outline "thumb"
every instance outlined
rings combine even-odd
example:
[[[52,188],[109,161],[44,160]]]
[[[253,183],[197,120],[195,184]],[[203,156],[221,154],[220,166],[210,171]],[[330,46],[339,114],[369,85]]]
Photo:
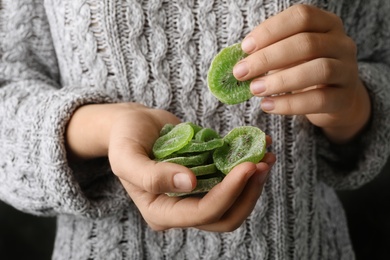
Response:
[[[139,149],[135,149],[129,146],[119,153],[111,154],[110,159],[111,166],[114,173],[116,175],[123,180],[129,182],[143,190],[155,194],[170,192],[190,192],[196,187],[196,178],[192,171],[184,166],[172,163],[155,161],[149,158],[147,154]]]

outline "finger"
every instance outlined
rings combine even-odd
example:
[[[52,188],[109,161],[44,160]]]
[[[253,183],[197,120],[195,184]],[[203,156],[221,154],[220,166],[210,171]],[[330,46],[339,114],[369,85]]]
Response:
[[[271,153],[266,153],[261,161],[261,162],[265,163],[271,167],[273,166],[276,161],[276,157],[275,154]]]
[[[253,80],[250,85],[252,93],[257,96],[266,96],[297,91],[311,86],[320,85],[338,85],[345,84],[352,76],[352,71],[355,72],[355,69],[347,70],[347,65],[339,60],[327,58],[318,58],[287,69],[278,71],[272,74]],[[347,74],[351,70],[350,75]]]
[[[295,5],[276,15],[268,19],[255,28],[251,33],[246,36],[242,43],[242,49],[249,54],[254,52],[280,40],[302,32],[318,32],[322,33],[337,29],[343,30],[342,20],[334,14],[309,5],[302,5]]]
[[[271,136],[267,135],[266,136],[266,147],[268,147],[272,145],[272,140]]]
[[[342,57],[349,57],[354,58],[355,52],[354,42],[349,37],[338,34],[333,34],[331,35],[319,33],[300,33],[273,44],[255,52],[239,62],[234,66],[233,71],[234,76],[239,80],[249,80],[264,74],[268,71],[284,68],[289,66],[318,58],[330,58],[339,59]]]
[[[339,110],[341,106],[345,103],[348,97],[341,92],[342,88],[330,87],[320,87],[293,94],[287,94],[276,96],[263,98],[261,102],[261,108],[267,113],[287,115],[309,114],[328,113],[333,113]]]
[[[260,163],[256,165],[257,169],[255,173],[248,181],[243,191],[226,213],[216,222],[211,224],[199,226],[197,228],[207,231],[218,232],[228,232],[233,231],[239,227],[245,220],[253,210],[261,194],[271,166],[265,163]]]
[[[144,211],[143,217],[148,219],[153,226],[169,228],[176,227],[190,227],[204,225],[209,223],[213,223],[219,220],[237,199],[243,190],[249,178],[253,175],[256,170],[256,165],[252,163],[244,163],[237,166],[226,176],[222,182],[217,185],[202,198],[194,197],[189,197],[181,199],[177,198],[161,197],[149,204],[148,211]],[[156,213],[160,217],[156,218]],[[138,199],[133,200],[137,201]]]
[[[113,172],[119,177],[148,192],[154,194],[158,194],[168,192],[189,192],[196,187],[196,177],[188,168],[177,164],[161,162],[157,162],[150,159],[144,150],[139,145],[133,144],[122,145],[122,149],[115,150],[115,154],[111,154],[110,157]]]

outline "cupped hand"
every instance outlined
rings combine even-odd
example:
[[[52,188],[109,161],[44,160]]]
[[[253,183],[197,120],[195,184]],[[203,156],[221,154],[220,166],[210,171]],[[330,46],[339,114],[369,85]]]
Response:
[[[315,125],[322,128],[331,140],[338,142],[344,142],[350,140],[364,127],[370,116],[370,102],[368,94],[359,77],[356,53],[356,46],[353,40],[345,33],[341,19],[334,14],[308,5],[295,5],[261,23],[242,41],[242,49],[250,55],[236,64],[233,72],[237,79],[242,80],[253,79],[251,83],[251,90],[254,95],[264,97],[261,103],[261,108],[268,113],[290,115],[303,114]]]
[[[91,105],[80,108],[73,117],[68,127],[67,136],[68,148],[72,155],[84,159],[108,155],[112,170],[119,179],[147,223],[155,230],[162,230],[179,227],[195,227],[203,230],[214,231],[231,231],[240,226],[253,209],[262,191],[266,177],[276,157],[268,152],[259,164],[244,163],[237,166],[217,185],[203,197],[196,196],[190,197],[169,197],[164,193],[171,192],[188,192],[196,187],[196,178],[189,168],[176,164],[151,160],[151,152],[154,141],[158,138],[160,130],[166,123],[178,124],[180,120],[172,114],[164,110],[152,109],[136,104],[110,104],[108,105]],[[271,138],[267,136],[267,145],[271,144]]]
[[[268,154],[260,164],[245,163],[238,166],[227,175],[221,183],[216,186],[203,197],[196,196],[183,198],[166,196],[165,192],[188,192],[196,187],[196,176],[187,168],[177,164],[153,161],[149,158],[154,141],[158,138],[158,134],[163,125],[169,121],[164,119],[171,116],[165,111],[149,109],[144,113],[127,120],[118,121],[118,125],[113,127],[110,144],[109,153],[110,162],[114,172],[119,178],[148,225],[155,230],[162,230],[179,227],[183,228],[192,227],[210,231],[230,231],[236,229],[245,220],[252,210],[261,193],[265,180],[266,175],[275,159],[274,155]],[[270,137],[267,144],[271,142]]]

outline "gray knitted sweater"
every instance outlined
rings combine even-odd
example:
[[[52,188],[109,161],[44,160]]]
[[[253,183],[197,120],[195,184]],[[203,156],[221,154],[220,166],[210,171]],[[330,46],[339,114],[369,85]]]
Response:
[[[307,0],[187,0],[115,0],[1,0],[0,8],[0,199],[23,211],[42,216],[58,216],[58,226],[53,259],[340,259],[354,259],[342,208],[334,192],[333,188],[355,188],[372,179],[380,170],[390,152],[390,30],[390,2],[386,0]],[[224,133],[238,125],[257,125],[274,138],[272,149],[278,158],[259,201],[245,223],[233,233],[210,233],[192,229],[174,229],[162,232],[153,232],[144,222],[138,211],[108,167],[106,158],[72,166],[67,160],[64,139],[65,126],[76,108],[89,103],[135,101],[153,107],[169,110],[185,121],[191,121]],[[344,21],[346,32],[357,42],[360,72],[373,100],[373,115],[371,123],[359,140],[342,147],[334,147],[312,126],[301,116],[264,115],[259,108],[259,99],[254,98],[243,104],[228,106],[219,103],[207,90],[206,75],[211,60],[222,47],[238,42],[258,24],[265,19],[296,3],[310,3],[337,13]]]

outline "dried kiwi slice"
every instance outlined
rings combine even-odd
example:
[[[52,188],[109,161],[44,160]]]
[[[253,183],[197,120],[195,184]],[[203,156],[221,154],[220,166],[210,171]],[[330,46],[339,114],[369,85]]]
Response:
[[[194,176],[201,176],[208,175],[212,174],[217,173],[218,169],[216,167],[214,163],[211,164],[196,166],[189,169],[196,175]]]
[[[190,123],[181,123],[177,125],[170,131],[156,140],[152,149],[154,156],[158,159],[163,158],[179,150],[185,146],[190,142],[194,135],[194,130]]]
[[[214,96],[222,102],[228,104],[237,104],[245,101],[249,99],[253,96],[250,90],[250,81],[239,81],[234,77],[233,72],[233,68],[237,62],[246,57],[248,55],[242,51],[240,42],[236,44],[226,47],[219,52],[214,58],[209,69],[207,77],[208,85],[209,89]]]
[[[187,122],[187,124],[191,125],[191,127],[192,127],[194,131],[194,135],[196,134],[203,129],[202,127],[196,124],[191,122]]]
[[[209,141],[205,142],[191,141],[185,146],[176,152],[179,154],[186,153],[202,152],[206,151],[210,151],[222,146],[224,144],[224,140],[221,138],[217,138],[219,139],[213,139]]]
[[[224,145],[221,147],[216,149],[213,154],[213,160],[216,166],[222,173],[227,174],[231,171],[234,167],[243,162],[250,162],[257,163],[264,157],[266,148],[266,138],[265,133],[256,127],[248,126],[243,126],[241,127],[237,127],[230,131],[224,138]]]
[[[264,156],[266,147],[265,134],[258,128],[250,126],[237,127],[232,130],[223,138],[211,128],[203,128],[191,122],[187,122],[176,125],[169,125],[164,126],[160,133],[161,136],[157,139],[153,147],[153,152],[157,161],[176,163],[187,167],[194,172],[197,178],[198,184],[193,191],[185,193],[166,193],[170,196],[184,196],[207,192],[211,189],[223,179],[223,174],[227,174],[237,165],[243,162],[248,162],[258,163]]]
[[[201,142],[205,142],[209,141],[213,139],[218,139],[222,137],[217,133],[217,132],[210,128],[203,128],[195,134],[194,139],[197,141]]]
[[[189,156],[183,156],[185,155],[169,158],[160,160],[160,161],[165,162],[169,162],[179,164],[185,166],[197,166],[206,164],[210,156],[210,152],[203,152],[203,153],[191,155]]]
[[[174,127],[174,125],[172,124],[165,124],[161,130],[160,131],[159,135],[162,136],[166,134],[171,131]]]

